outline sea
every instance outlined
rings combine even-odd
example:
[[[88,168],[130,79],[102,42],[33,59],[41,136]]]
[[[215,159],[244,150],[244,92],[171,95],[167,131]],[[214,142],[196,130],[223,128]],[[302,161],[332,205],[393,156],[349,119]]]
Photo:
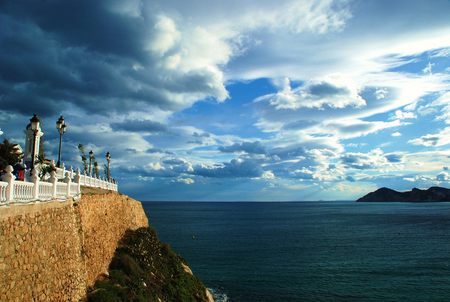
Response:
[[[299,301],[450,301],[450,203],[360,203],[344,201],[326,202],[142,202],[150,225],[156,229],[160,240],[169,243],[173,250],[187,260],[193,271],[211,292],[217,302],[232,301],[246,302]]]

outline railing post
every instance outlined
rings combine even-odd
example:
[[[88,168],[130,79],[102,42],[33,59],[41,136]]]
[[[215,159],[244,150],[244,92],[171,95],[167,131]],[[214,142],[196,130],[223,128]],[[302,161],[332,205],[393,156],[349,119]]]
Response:
[[[71,180],[69,176],[69,172],[66,172],[65,177],[63,180],[67,185],[67,187],[66,194],[68,198],[70,195],[70,186]]]
[[[80,177],[80,172],[79,167],[76,172],[76,176],[74,178],[74,182],[78,184],[77,189],[77,193],[80,194],[81,192],[80,185],[80,181],[81,175]]]
[[[53,184],[52,189],[52,198],[56,198],[57,194],[57,178],[55,177],[56,173],[55,171],[50,172],[51,176],[47,181]]]
[[[39,179],[37,175],[36,176],[37,172],[35,168],[31,171],[31,175],[28,180],[34,184],[33,189],[33,198],[37,200],[38,199],[39,199],[38,193],[39,195]]]
[[[61,165],[62,173],[61,179],[62,178],[64,178],[66,173],[65,166],[65,164],[63,163],[59,164]]]
[[[74,171],[73,173],[73,167],[71,166],[69,167],[70,173],[70,177],[72,180],[74,176],[73,175]]]
[[[7,173],[4,173],[2,176],[2,180],[8,183],[8,185],[6,188],[6,202],[9,202],[13,200],[14,187],[14,183],[15,177],[11,172],[13,171],[13,167],[10,165],[9,165],[3,170]]]

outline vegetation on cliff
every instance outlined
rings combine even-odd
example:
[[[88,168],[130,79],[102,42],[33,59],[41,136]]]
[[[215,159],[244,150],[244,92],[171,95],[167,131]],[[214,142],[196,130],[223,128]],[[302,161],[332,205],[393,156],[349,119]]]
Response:
[[[109,269],[109,275],[103,275],[95,284],[88,295],[88,301],[163,301],[167,302],[172,301],[208,301],[206,294],[206,289],[200,280],[191,274],[186,261],[177,254],[173,252],[167,243],[162,243],[158,240],[156,231],[150,226],[132,231],[128,230],[120,243],[111,262]]]

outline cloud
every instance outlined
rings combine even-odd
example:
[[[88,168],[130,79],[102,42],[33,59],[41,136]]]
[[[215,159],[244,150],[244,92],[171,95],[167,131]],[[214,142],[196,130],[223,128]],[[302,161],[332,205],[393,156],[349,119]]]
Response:
[[[207,132],[203,133],[199,134],[200,133],[194,132],[193,135],[195,137],[199,137],[208,138],[212,135],[209,133],[205,133]]]
[[[358,86],[348,78],[341,74],[333,74],[327,76],[322,79],[318,79],[309,83],[308,85],[292,90],[289,85],[289,81],[286,77],[281,91],[277,93],[257,98],[255,102],[266,101],[277,110],[282,109],[289,109],[296,110],[302,108],[322,108],[326,106],[333,108],[343,108],[349,106],[360,107],[366,105],[365,101],[358,93]]]
[[[186,143],[191,144],[196,144],[201,145],[204,143],[200,140],[197,140],[193,141],[189,141]]]
[[[210,97],[222,101],[229,96],[223,84],[223,75],[217,65],[228,62],[231,51],[224,41],[213,43],[207,30],[198,28],[192,31],[179,28],[174,19],[164,15],[154,15],[150,9],[151,3],[142,2],[138,5],[131,5],[120,12],[107,3],[100,1],[93,3],[85,0],[76,2],[34,2],[27,5],[16,2],[4,3],[0,20],[2,31],[0,38],[1,55],[0,88],[2,96],[0,102],[5,110],[30,115],[38,109],[34,104],[39,103],[43,115],[57,114],[70,104],[87,112],[108,115],[115,111],[123,113],[138,111],[150,112],[153,107],[168,110],[181,110],[206,97]],[[17,106],[19,102],[27,106]],[[178,57],[178,64],[173,62]],[[221,48],[216,47],[222,42]]]
[[[397,163],[401,162],[401,156],[398,154],[393,154],[383,155],[382,149],[375,149],[368,153],[346,153],[340,157],[340,163],[345,169],[366,170],[386,171],[399,170],[403,169],[403,165],[398,165]]]
[[[450,143],[450,127],[446,127],[444,130],[437,134],[430,134],[423,136],[420,138],[409,140],[408,143],[415,145],[423,145],[429,147],[434,147],[446,145]]]
[[[229,163],[224,163],[220,166],[211,166],[199,165],[193,166],[194,170],[193,174],[205,177],[218,178],[251,178],[260,177],[263,175],[263,171],[260,165],[254,161],[241,159],[232,159]]]
[[[351,176],[347,176],[346,179],[347,181],[352,182],[356,182],[356,180],[352,177]]]
[[[155,133],[166,133],[173,134],[169,127],[161,123],[148,120],[125,120],[124,122],[118,123],[111,123],[111,128],[116,131],[138,132]]]
[[[156,148],[149,148],[144,152],[152,154],[155,153],[162,153],[163,151],[162,149]]]
[[[390,154],[386,154],[385,157],[388,161],[388,162],[393,163],[398,163],[403,162],[404,158],[404,155],[400,153],[392,153]]]
[[[443,171],[441,172],[436,176],[436,180],[441,181],[448,181],[450,178],[450,174],[447,172]]]
[[[395,113],[396,114],[392,116],[388,119],[401,119],[399,120],[410,118],[417,118],[417,116],[412,112],[404,112],[400,110],[396,110]]]
[[[242,144],[236,143],[230,146],[220,146],[219,145],[218,150],[225,153],[229,153],[244,152],[250,154],[267,154],[267,150],[265,146],[262,145],[260,141],[256,141],[252,143],[250,142],[243,142]]]
[[[165,16],[161,16],[158,21],[154,26],[154,32],[153,39],[150,40],[146,46],[146,49],[155,52],[160,56],[162,56],[174,46],[181,38],[181,32],[177,28],[175,22],[171,19]]]
[[[180,178],[176,181],[179,182],[189,185],[195,183],[195,181],[193,179],[189,178],[184,178],[186,179]]]
[[[443,120],[448,124],[450,124],[450,92],[446,92],[434,101],[431,105],[432,108],[428,108],[424,110],[433,110],[432,113],[434,113],[438,110],[432,107],[439,107],[443,108],[438,111],[442,114],[436,116],[436,120]]]
[[[388,90],[386,89],[378,89],[378,87],[375,93],[376,99],[381,99],[385,98],[388,93]]]

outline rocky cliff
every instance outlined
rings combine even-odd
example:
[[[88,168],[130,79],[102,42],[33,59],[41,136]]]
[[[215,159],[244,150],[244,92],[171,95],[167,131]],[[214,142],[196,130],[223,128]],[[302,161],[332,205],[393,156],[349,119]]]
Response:
[[[363,197],[359,198],[356,202],[450,202],[450,189],[439,187],[431,187],[426,190],[422,190],[414,188],[410,191],[403,192],[399,192],[388,188],[383,187],[373,192],[369,193]]]
[[[110,265],[120,241],[128,230],[136,230],[143,227],[148,227],[148,220],[143,210],[141,203],[126,196],[117,194],[83,195],[79,200],[55,201],[21,205],[20,204],[0,205],[0,301],[80,301],[86,294],[89,287],[93,286],[99,276],[108,275]]]

